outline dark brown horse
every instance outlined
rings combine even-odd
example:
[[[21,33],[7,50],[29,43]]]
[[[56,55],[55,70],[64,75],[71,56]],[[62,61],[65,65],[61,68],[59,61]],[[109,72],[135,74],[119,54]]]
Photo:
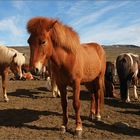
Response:
[[[61,103],[63,111],[63,121],[62,130],[65,131],[67,126],[68,121],[67,98],[67,85],[70,85],[73,89],[73,105],[76,115],[76,131],[78,135],[82,133],[82,122],[80,116],[80,83],[85,83],[86,86],[92,94],[91,103],[91,114],[94,114],[97,119],[101,119],[101,105],[104,101],[104,79],[106,63],[106,59],[105,52],[101,46],[95,43],[80,44],[79,36],[72,28],[62,23],[58,20],[50,18],[42,17],[36,17],[31,19],[30,19],[27,25],[27,29],[30,34],[28,41],[30,48],[30,62],[32,73],[36,74],[40,73],[43,65],[49,60],[52,62],[52,69],[59,89],[61,94]]]
[[[21,53],[14,49],[6,47],[7,46],[0,46],[0,75],[2,76],[2,80],[3,96],[5,101],[9,101],[8,97],[7,96],[7,92],[6,90],[8,77],[9,67],[13,73],[20,79],[22,76],[22,72],[21,67],[25,62],[25,57],[23,53]]]
[[[113,62],[107,61],[106,64],[105,79],[105,86],[106,88],[105,97],[114,97],[114,92],[115,78],[115,64]]]
[[[136,91],[138,80],[138,76],[140,63],[140,59],[139,56],[131,53],[124,53],[122,54],[121,54],[117,57],[116,62],[116,66],[119,79],[120,83],[120,89],[121,99],[124,101],[129,102],[130,100],[129,94],[129,90],[131,82],[134,86],[134,93],[135,99],[138,99],[137,91]]]

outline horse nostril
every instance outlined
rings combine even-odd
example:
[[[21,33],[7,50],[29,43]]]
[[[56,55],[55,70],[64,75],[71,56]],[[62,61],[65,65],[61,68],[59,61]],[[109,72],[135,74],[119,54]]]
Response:
[[[35,68],[35,73],[39,73],[39,69],[37,68]]]
[[[39,69],[37,68],[35,68],[31,70],[31,74],[38,76],[39,74]]]

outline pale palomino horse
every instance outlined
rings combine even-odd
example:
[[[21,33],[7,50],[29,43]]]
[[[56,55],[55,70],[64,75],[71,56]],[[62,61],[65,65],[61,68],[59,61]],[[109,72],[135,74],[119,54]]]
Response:
[[[22,72],[21,67],[25,62],[25,58],[24,54],[19,52],[16,50],[12,48],[9,48],[3,45],[0,45],[0,75],[2,76],[2,80],[3,96],[5,101],[9,101],[9,98],[7,96],[7,90],[6,92],[7,85],[8,75],[9,69],[16,75],[20,78],[22,77]]]
[[[122,54],[121,54],[117,57],[116,62],[116,67],[120,83],[120,90],[121,98],[123,101],[130,102],[130,98],[129,91],[130,85],[132,82],[134,93],[134,98],[137,99],[138,99],[137,89],[138,79],[138,75],[140,63],[140,59],[138,55],[130,53],[124,53]]]
[[[27,29],[30,34],[28,41],[30,48],[30,62],[32,73],[38,75],[41,70],[43,65],[49,60],[52,62],[52,70],[58,87],[60,91],[61,97],[61,102],[63,113],[63,118],[62,131],[65,132],[67,128],[68,119],[67,96],[67,86],[71,86],[73,89],[73,106],[75,111],[76,123],[76,134],[79,135],[82,133],[82,123],[80,115],[80,83],[84,83],[89,91],[92,93],[91,98],[91,109],[90,107],[91,114],[95,115],[95,119],[101,119],[101,106],[104,101],[104,89],[105,91],[104,82],[104,78],[106,66],[106,59],[105,52],[100,44],[94,43],[80,44],[79,36],[72,28],[60,22],[59,20],[45,17],[36,17],[29,20],[27,25]]]

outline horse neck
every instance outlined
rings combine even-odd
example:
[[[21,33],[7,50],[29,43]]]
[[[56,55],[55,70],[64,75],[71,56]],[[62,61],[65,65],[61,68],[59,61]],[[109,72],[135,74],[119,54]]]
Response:
[[[53,63],[58,67],[60,67],[61,63],[60,58],[59,60],[59,56],[55,49],[53,47],[52,51],[52,55],[50,59],[52,62]]]
[[[64,49],[60,47],[59,47],[55,49],[53,49],[53,51],[52,55],[51,60],[56,66],[60,68],[62,66],[64,67],[62,68],[67,67],[69,66],[66,66],[70,63],[68,61],[70,60],[66,58],[68,58],[68,54],[69,56],[70,52],[68,52]],[[66,60],[67,59],[67,62]]]
[[[9,52],[3,53],[0,58],[0,63],[3,63],[10,64],[12,60],[12,56],[10,50]]]

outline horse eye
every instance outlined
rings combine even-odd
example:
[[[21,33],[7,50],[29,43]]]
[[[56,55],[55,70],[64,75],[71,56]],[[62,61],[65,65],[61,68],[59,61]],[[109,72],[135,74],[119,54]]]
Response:
[[[43,45],[47,44],[47,41],[43,41],[42,40],[41,45]]]

